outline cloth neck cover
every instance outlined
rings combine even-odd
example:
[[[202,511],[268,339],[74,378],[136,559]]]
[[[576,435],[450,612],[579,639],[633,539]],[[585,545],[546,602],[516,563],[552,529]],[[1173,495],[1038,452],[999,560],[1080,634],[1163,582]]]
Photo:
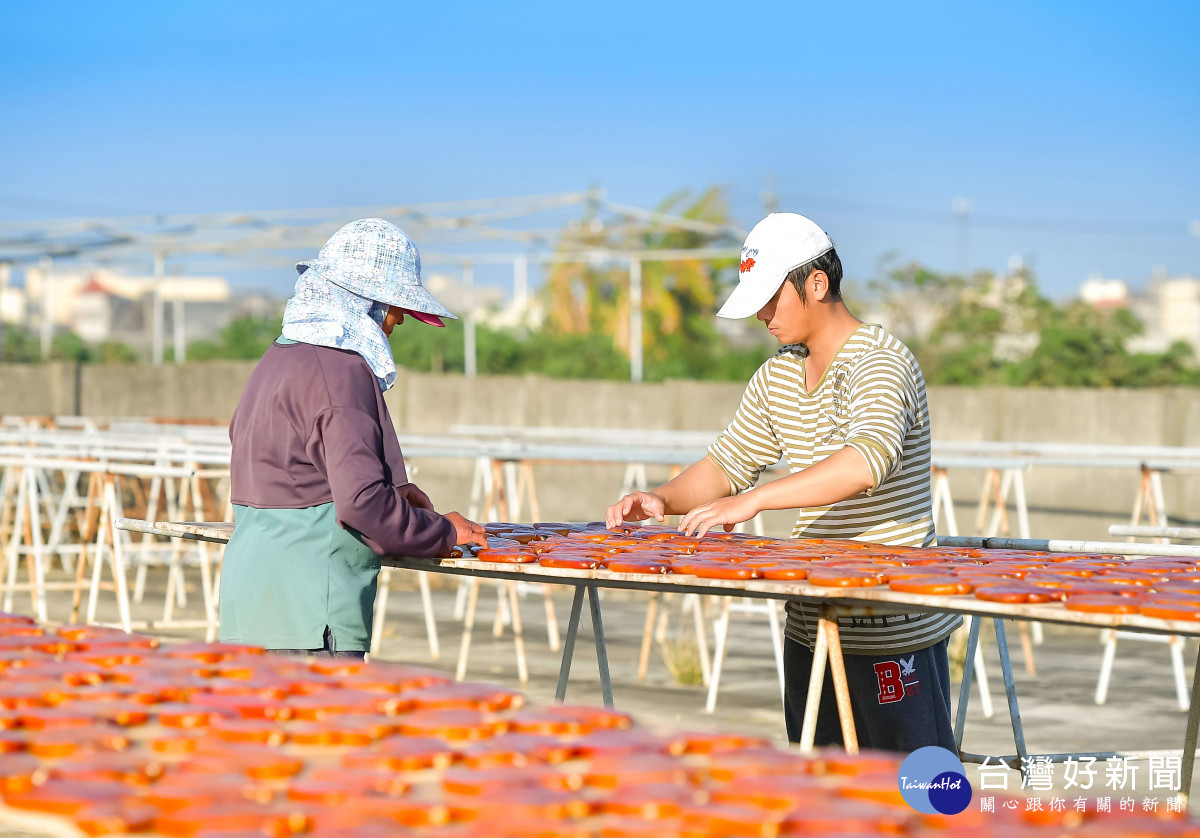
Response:
[[[390,345],[382,328],[389,306],[358,295],[323,278],[316,270],[310,268],[302,273],[296,283],[294,296],[287,302],[283,318],[282,337],[299,342],[356,352],[364,358],[377,379],[381,391],[387,391],[396,381],[396,368]]]

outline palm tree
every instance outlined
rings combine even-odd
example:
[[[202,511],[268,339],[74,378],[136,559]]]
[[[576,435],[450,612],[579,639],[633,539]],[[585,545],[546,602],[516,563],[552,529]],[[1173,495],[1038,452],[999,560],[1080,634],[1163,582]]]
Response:
[[[715,231],[730,226],[728,204],[720,187],[711,187],[694,199],[689,189],[671,194],[657,206],[652,218],[618,212],[604,220],[593,206],[581,220],[565,227],[558,244],[558,252],[569,253],[592,249],[622,252],[656,250],[683,250],[738,244],[730,233]],[[644,261],[642,270],[644,329],[648,359],[664,338],[707,339],[713,334],[711,319],[716,304],[717,275],[737,263],[735,258],[719,260]],[[621,352],[630,352],[628,264],[561,262],[551,268],[545,291],[548,298],[549,326],[564,333],[599,333],[610,335]],[[658,216],[674,216],[711,225],[715,232],[679,228]]]

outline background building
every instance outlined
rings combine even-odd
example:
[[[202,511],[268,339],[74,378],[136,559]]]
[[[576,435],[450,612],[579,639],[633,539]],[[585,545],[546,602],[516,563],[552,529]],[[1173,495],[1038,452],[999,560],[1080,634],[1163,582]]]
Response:
[[[48,271],[37,266],[25,269],[23,286],[0,282],[0,319],[4,324],[23,328],[48,338],[61,331],[71,331],[91,345],[108,342],[124,343],[147,357],[154,351],[155,307],[160,311],[163,346],[180,346],[195,340],[211,339],[238,316],[276,314],[281,302],[271,297],[253,293],[233,294],[223,276],[132,276],[107,269]]]
[[[1158,269],[1153,273],[1143,293],[1131,293],[1125,280],[1090,277],[1080,287],[1080,299],[1096,308],[1105,309],[1127,307],[1143,323],[1143,334],[1130,340],[1126,348],[1132,352],[1160,353],[1165,351],[1174,343],[1182,341],[1190,345],[1196,355],[1200,357],[1200,279],[1186,275],[1170,277],[1164,269]]]

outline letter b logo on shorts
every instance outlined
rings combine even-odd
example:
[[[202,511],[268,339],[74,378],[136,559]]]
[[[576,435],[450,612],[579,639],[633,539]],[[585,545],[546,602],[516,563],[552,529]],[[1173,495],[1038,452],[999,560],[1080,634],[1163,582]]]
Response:
[[[886,704],[901,701],[905,694],[905,686],[901,678],[901,667],[896,661],[884,661],[873,664],[879,687],[878,698],[878,704]]]

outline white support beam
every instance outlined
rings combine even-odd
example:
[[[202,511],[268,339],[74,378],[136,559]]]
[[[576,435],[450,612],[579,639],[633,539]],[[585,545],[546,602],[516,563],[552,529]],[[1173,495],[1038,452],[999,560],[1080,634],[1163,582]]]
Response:
[[[51,257],[45,256],[39,262],[42,272],[42,290],[40,334],[41,352],[42,361],[49,360],[54,328],[53,305],[53,265]]]
[[[632,383],[641,383],[643,379],[643,314],[642,263],[638,258],[630,259],[630,345],[631,379]]]
[[[475,326],[474,265],[470,259],[463,261],[462,274],[462,279],[465,297],[463,317],[464,333],[464,348],[465,356],[464,367],[465,375],[469,378],[475,377],[477,372],[476,353]]]
[[[514,280],[513,306],[515,310],[523,315],[528,304],[528,258],[523,255],[514,258],[513,262]]]
[[[164,320],[162,287],[165,265],[165,256],[160,249],[154,253],[154,285],[152,297],[152,361],[155,366],[161,366],[163,362],[164,348]]]
[[[172,297],[174,360],[176,364],[184,363],[186,359],[185,312],[184,307],[185,303],[179,290]]]
[[[170,254],[174,264],[195,272],[200,264],[220,263],[205,268],[213,272],[239,267],[281,267],[293,265],[298,254],[313,251],[351,217],[380,217],[395,221],[421,246],[425,263],[461,266],[466,257],[475,265],[512,264],[518,297],[523,275],[528,296],[528,265],[603,261],[622,265],[631,261],[736,260],[741,237],[736,225],[710,222],[609,202],[600,189],[583,191],[448,202],[203,214],[170,214],[0,223],[0,260],[20,265],[35,264],[43,257],[89,266],[102,265],[133,269],[152,258],[159,278],[165,253]],[[708,246],[667,250],[629,250],[624,244],[646,228],[698,232],[712,239]],[[603,236],[597,241],[591,227],[578,225],[581,210],[602,224]],[[160,329],[164,312],[150,317]]]

